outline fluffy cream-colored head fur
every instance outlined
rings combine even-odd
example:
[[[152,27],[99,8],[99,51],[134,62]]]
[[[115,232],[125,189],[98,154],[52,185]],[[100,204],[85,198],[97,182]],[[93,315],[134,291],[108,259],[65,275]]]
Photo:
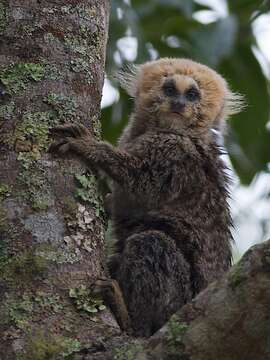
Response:
[[[173,128],[197,128],[203,131],[211,128],[222,129],[224,121],[231,115],[240,112],[244,106],[243,98],[240,94],[234,93],[230,90],[227,83],[223,77],[213,70],[206,66],[188,59],[167,58],[163,58],[155,61],[148,62],[142,65],[134,65],[118,73],[118,78],[122,87],[127,91],[129,95],[135,98],[135,112],[142,114],[147,122],[147,118],[156,119],[158,126]],[[179,104],[182,100],[183,104]],[[174,90],[175,95],[172,95]]]

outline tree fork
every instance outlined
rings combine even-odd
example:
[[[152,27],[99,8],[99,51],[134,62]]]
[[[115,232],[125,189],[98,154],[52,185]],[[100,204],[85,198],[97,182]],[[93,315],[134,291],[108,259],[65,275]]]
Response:
[[[101,200],[98,194],[95,176],[76,161],[52,158],[47,152],[50,143],[49,128],[65,122],[82,122],[99,137],[99,114],[104,72],[104,65],[108,26],[109,0],[59,0],[55,1],[21,0],[0,0],[0,208],[0,358],[4,360],[15,359],[57,359],[78,352],[100,340],[104,334],[117,334],[119,330],[111,314],[105,310],[101,301],[92,296],[88,289],[89,284],[98,276],[104,275],[104,230],[105,222]]]

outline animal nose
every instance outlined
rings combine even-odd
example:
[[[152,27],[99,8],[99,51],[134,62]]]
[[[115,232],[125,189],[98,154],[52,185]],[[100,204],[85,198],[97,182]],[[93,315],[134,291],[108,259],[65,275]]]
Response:
[[[186,104],[185,99],[182,98],[182,97],[178,97],[180,98],[174,99],[171,101],[171,110],[174,112],[182,112],[184,109]]]

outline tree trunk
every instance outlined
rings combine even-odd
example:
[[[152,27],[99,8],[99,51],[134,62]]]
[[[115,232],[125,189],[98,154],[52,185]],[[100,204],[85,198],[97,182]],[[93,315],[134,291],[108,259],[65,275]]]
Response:
[[[102,302],[87,290],[92,280],[104,274],[104,234],[105,218],[94,174],[87,172],[77,161],[52,158],[47,152],[50,141],[48,130],[52,126],[66,122],[82,122],[99,136],[99,113],[103,79],[109,5],[108,0],[56,0],[52,1],[26,0],[0,0],[0,206],[0,358],[4,360],[15,359],[39,360],[63,358],[73,353],[96,346],[95,341],[105,335],[109,337],[120,332],[110,312],[104,309]]]

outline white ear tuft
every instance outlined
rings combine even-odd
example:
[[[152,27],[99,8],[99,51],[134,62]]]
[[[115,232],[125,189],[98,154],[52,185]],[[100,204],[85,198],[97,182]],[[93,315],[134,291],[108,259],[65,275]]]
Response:
[[[242,94],[238,93],[234,93],[229,91],[227,97],[225,98],[224,111],[224,117],[226,118],[230,116],[238,113],[242,111],[246,108],[247,104],[246,103],[245,98]]]
[[[238,93],[234,93],[229,90],[228,89],[227,95],[224,100],[224,103],[220,112],[217,116],[213,124],[213,128],[216,130],[220,131],[221,133],[225,133],[227,128],[226,123],[226,121],[230,116],[238,113],[245,109],[247,105],[245,99],[243,95]]]
[[[137,83],[140,69],[139,65],[132,64],[128,64],[123,67],[124,68],[118,71],[114,74],[114,78],[119,82],[121,87],[126,90],[128,94],[132,97],[136,97],[137,87]]]

